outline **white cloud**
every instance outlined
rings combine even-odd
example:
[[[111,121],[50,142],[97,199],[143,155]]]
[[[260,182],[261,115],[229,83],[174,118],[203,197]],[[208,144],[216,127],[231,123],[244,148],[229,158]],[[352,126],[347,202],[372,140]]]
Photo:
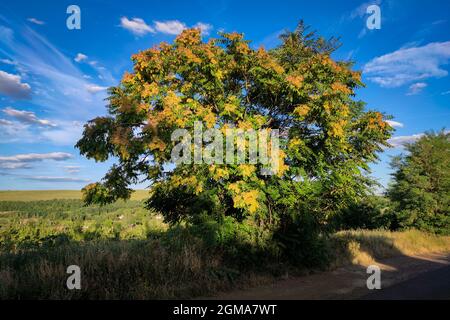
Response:
[[[53,119],[52,123],[56,125],[54,127],[46,126],[32,126],[23,122],[13,121],[9,121],[5,119],[0,119],[0,144],[9,143],[18,143],[16,142],[33,144],[46,143],[50,143],[57,146],[69,146],[73,147],[75,143],[79,140],[82,135],[83,129],[82,121],[70,121]]]
[[[441,95],[446,95],[450,94],[450,90],[448,91],[442,92]]]
[[[38,25],[44,25],[45,23],[44,21],[40,20],[37,19],[32,17],[33,18],[29,18],[27,19],[28,21]]]
[[[63,167],[68,173],[72,174],[80,172],[80,168],[82,167],[78,166],[65,166]]]
[[[29,84],[21,82],[21,76],[17,75],[10,74],[6,72],[0,70],[0,93],[11,97],[17,99],[31,99],[31,88]]]
[[[95,85],[93,84],[88,84],[90,85],[86,85],[86,89],[89,93],[94,94],[107,89],[107,87]]]
[[[23,179],[40,181],[47,182],[88,182],[91,180],[87,179],[78,178],[70,177],[48,176],[22,176]]]
[[[210,24],[205,23],[201,22],[197,22],[193,27],[194,28],[198,28],[200,29],[202,34],[205,35],[209,35],[210,32],[213,28],[214,27]]]
[[[162,21],[164,22],[159,21],[155,21],[155,29],[159,32],[172,35],[176,35],[180,33],[185,29],[187,28],[186,24],[177,20],[172,20],[168,21]]]
[[[402,147],[406,144],[408,143],[412,143],[416,141],[421,138],[424,134],[422,133],[418,134],[416,134],[408,136],[402,136],[394,137],[388,140],[388,143],[392,145],[395,148]]]
[[[134,18],[130,20],[126,17],[122,17],[120,21],[120,26],[130,31],[134,34],[138,36],[142,36],[148,33],[153,33],[155,32],[153,28],[146,24],[144,20],[140,18]]]
[[[74,59],[77,63],[78,61],[78,63],[88,59],[88,56],[84,54],[80,53],[78,53],[76,57]]]
[[[159,32],[162,33],[172,35],[176,35],[180,34],[183,30],[187,29],[188,27],[186,24],[178,20],[170,20],[166,21],[155,21],[154,25],[154,29]],[[196,24],[191,27],[193,28],[197,28],[201,30],[202,34],[207,35],[208,35],[211,30],[212,30],[213,26],[209,24],[201,22],[197,22]]]
[[[50,153],[37,153],[19,154],[11,156],[0,156],[0,163],[34,162],[46,160],[64,161],[73,157],[70,153],[60,152],[52,152]]]
[[[13,163],[9,162],[3,163],[0,162],[0,169],[7,169],[11,170],[22,169],[28,169],[33,168],[27,163]]]
[[[409,90],[407,94],[408,95],[415,95],[420,93],[423,89],[427,87],[427,84],[423,82],[418,82],[420,83],[415,83],[409,86]]]
[[[83,130],[83,126],[78,122],[75,121],[71,122],[64,122],[58,123],[59,130],[50,130],[44,131],[40,133],[40,138],[51,142],[56,145],[63,146],[72,146],[81,138]]]
[[[396,127],[402,128],[404,126],[403,123],[401,123],[396,121],[390,120],[385,121],[390,125],[390,126],[395,128]]]
[[[0,119],[0,126],[9,126],[13,125],[13,122],[3,119]]]
[[[370,81],[374,82],[384,87],[398,87],[402,85],[429,78],[440,78],[448,75],[448,71],[442,68],[443,65],[448,64],[450,57],[450,41],[445,42],[438,42],[432,43],[419,47],[415,47],[403,48],[393,52],[373,59],[364,66],[364,72]]]
[[[2,54],[14,61],[26,72],[29,78],[33,80],[31,84],[33,88],[33,101],[35,105],[45,106],[46,110],[51,113],[53,118],[62,121],[85,121],[105,112],[104,103],[105,94],[92,95],[85,89],[91,82],[83,77],[84,73],[79,68],[73,57],[66,56],[51,43],[37,32],[26,25],[13,25],[13,28],[22,31],[8,38],[2,38]],[[105,72],[102,85],[107,86],[117,84],[111,75]],[[0,143],[3,143],[2,135],[0,131]],[[26,138],[18,135],[20,141]],[[2,29],[0,25],[0,38],[2,35]]]
[[[21,122],[28,124],[36,124],[40,126],[56,127],[56,124],[53,123],[48,120],[40,119],[36,116],[34,112],[25,111],[21,110],[14,109],[10,107],[8,107],[2,110],[2,111],[9,116]]]

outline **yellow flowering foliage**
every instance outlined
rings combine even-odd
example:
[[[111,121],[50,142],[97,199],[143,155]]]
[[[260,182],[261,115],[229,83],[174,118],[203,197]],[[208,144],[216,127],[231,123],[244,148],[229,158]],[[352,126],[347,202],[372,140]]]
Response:
[[[132,55],[133,69],[125,73],[117,86],[109,89],[108,115],[91,120],[85,126],[83,136],[77,144],[81,154],[99,161],[106,161],[111,157],[118,160],[102,182],[86,188],[88,201],[112,201],[129,196],[132,184],[138,183],[142,177],[153,187],[148,207],[162,211],[168,221],[179,222],[179,216],[199,214],[198,210],[188,211],[195,207],[209,213],[221,207],[226,214],[240,216],[265,217],[270,210],[302,207],[303,201],[319,190],[324,193],[318,197],[331,201],[320,208],[329,208],[341,203],[340,199],[330,199],[330,190],[346,190],[358,195],[356,183],[352,185],[348,181],[359,181],[360,168],[376,158],[376,154],[390,136],[392,128],[387,125],[381,113],[364,111],[363,104],[354,100],[354,91],[362,85],[360,72],[352,70],[349,63],[331,58],[335,45],[306,32],[301,23],[295,31],[281,35],[281,45],[268,51],[263,48],[256,49],[241,33],[222,33],[205,41],[199,28],[183,30],[172,43],[162,43]],[[201,122],[203,129],[217,128],[224,136],[230,128],[259,134],[265,130],[270,134],[279,129],[279,153],[272,156],[272,145],[268,142],[267,155],[268,163],[248,163],[250,148],[249,138],[233,137],[236,149],[243,150],[247,162],[233,162],[239,157],[232,155],[232,163],[199,163],[193,162],[172,164],[172,152],[180,141],[172,141],[172,135],[178,128],[189,134],[191,143],[187,150],[191,155],[197,151],[192,142],[196,122]],[[277,168],[273,175],[267,174],[267,168]],[[166,165],[171,165],[171,171],[165,171]],[[258,141],[260,156],[262,141]],[[344,189],[340,183],[347,181]],[[204,144],[199,151],[207,149]]]
[[[258,200],[259,192],[258,190],[249,190],[251,191],[246,191],[239,194],[237,194],[233,196],[233,200],[235,208],[240,208],[248,210],[249,214],[254,214],[259,208],[259,204]]]
[[[215,181],[224,180],[228,179],[229,175],[229,172],[227,168],[225,167],[221,167],[214,165],[213,165],[209,167],[209,171],[212,177]]]
[[[307,105],[303,104],[298,106],[294,109],[294,113],[300,117],[300,118],[304,118],[309,112],[310,111],[310,107]]]
[[[171,178],[171,185],[176,188],[181,186],[189,188],[194,191],[195,194],[200,194],[203,190],[203,185],[202,181],[199,181],[195,176],[191,176],[187,177],[177,175],[173,175]]]
[[[238,169],[241,175],[245,178],[247,178],[251,176],[256,170],[256,169],[255,165],[243,164],[242,164],[238,166]]]
[[[385,129],[388,124],[383,119],[383,115],[379,112],[374,112],[373,116],[369,118],[369,122],[368,123],[367,128],[371,130],[381,130]]]
[[[142,98],[144,98],[144,99],[152,97],[158,94],[159,90],[158,89],[158,85],[157,83],[153,83],[147,84],[149,83],[144,83],[142,93]]]
[[[352,93],[352,90],[348,88],[348,87],[343,84],[339,82],[334,82],[331,86],[332,90],[336,92],[347,94],[347,95]]]
[[[287,81],[292,85],[297,88],[301,88],[303,81],[303,77],[300,75],[288,75],[286,78]]]
[[[336,138],[340,138],[344,136],[344,126],[346,125],[347,121],[345,120],[338,120],[338,121],[331,123],[330,129],[329,131],[329,135]]]

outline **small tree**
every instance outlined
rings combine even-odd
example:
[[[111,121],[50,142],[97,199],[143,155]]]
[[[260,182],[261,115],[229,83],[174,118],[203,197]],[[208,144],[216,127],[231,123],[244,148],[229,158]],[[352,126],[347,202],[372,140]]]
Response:
[[[406,145],[407,154],[394,157],[391,165],[396,170],[393,174],[394,180],[388,190],[388,194],[393,203],[397,226],[405,228],[412,227],[424,230],[441,233],[450,233],[450,134],[444,131],[437,133],[428,133],[415,142]]]
[[[321,222],[349,201],[365,193],[369,180],[365,174],[369,162],[374,161],[389,137],[392,130],[381,113],[374,111],[364,111],[364,103],[352,100],[355,90],[362,85],[359,72],[351,70],[351,63],[332,60],[331,55],[338,45],[335,39],[326,40],[307,30],[301,21],[295,32],[287,32],[281,36],[282,44],[269,52],[262,48],[252,49],[242,35],[237,33],[222,33],[219,38],[203,42],[199,29],[184,30],[172,44],[163,43],[133,56],[134,68],[133,73],[125,73],[120,85],[110,88],[108,116],[94,119],[85,125],[83,136],[77,144],[81,154],[98,161],[104,161],[111,157],[117,158],[117,162],[107,174],[102,182],[86,186],[83,190],[85,203],[108,203],[120,198],[128,198],[132,191],[129,185],[142,180],[151,183],[151,190],[147,206],[161,212],[169,223],[176,223],[183,220],[194,221],[200,214],[209,216],[218,221],[227,215],[239,221],[250,220],[261,226],[277,226],[284,217],[309,212]],[[235,164],[176,164],[172,170],[164,170],[164,166],[171,163],[171,153],[176,143],[170,138],[174,130],[182,128],[192,134],[196,121],[201,121],[206,128],[233,128],[260,130],[265,129],[282,131],[279,156],[276,160],[280,166],[276,175],[263,175],[261,163]]]

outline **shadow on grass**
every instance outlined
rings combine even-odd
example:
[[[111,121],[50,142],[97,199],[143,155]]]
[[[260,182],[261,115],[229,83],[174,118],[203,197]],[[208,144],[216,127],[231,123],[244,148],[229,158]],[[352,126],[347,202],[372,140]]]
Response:
[[[42,242],[39,246],[29,245],[17,250],[0,252],[0,299],[161,299],[190,298],[212,295],[218,292],[229,291],[243,283],[256,285],[248,278],[258,279],[258,275],[265,275],[272,280],[293,266],[251,244],[240,243],[241,247],[232,255],[220,248],[209,248],[200,238],[182,230],[177,232],[160,232],[150,233],[147,240],[96,240],[81,242],[71,240],[67,234],[61,234]],[[333,298],[336,293],[351,292],[356,280],[364,287],[367,276],[365,266],[389,257],[400,257],[405,255],[398,247],[398,239],[369,232],[349,233],[329,238],[328,252],[330,259],[329,268],[334,270],[339,267],[353,264],[355,273],[360,278],[345,277],[339,278],[339,273],[331,277],[316,277],[316,283],[294,282],[275,290],[253,289],[246,294],[240,293],[230,293],[226,298],[270,299]],[[81,290],[68,290],[65,284],[69,275],[66,271],[69,265],[78,265],[81,270]],[[392,271],[392,278],[398,270],[383,270],[383,276],[387,279]],[[243,257],[241,261],[230,259],[235,258]]]
[[[239,263],[227,261],[228,256],[221,248],[211,248],[205,245],[201,239],[192,235],[188,230],[180,229],[167,232],[156,232],[148,234],[148,238],[144,240],[101,240],[77,241],[71,240],[69,235],[63,233],[39,240],[39,244],[25,241],[18,249],[6,245],[0,253],[0,299],[161,299],[190,298],[233,288],[236,284],[245,280],[253,271],[260,272],[262,268],[245,268],[245,259]],[[68,290],[66,284],[67,279],[70,275],[65,272],[70,265],[78,265],[81,271],[81,290]],[[255,248],[242,245],[240,250],[257,253]],[[95,238],[95,235],[85,234],[86,239]]]

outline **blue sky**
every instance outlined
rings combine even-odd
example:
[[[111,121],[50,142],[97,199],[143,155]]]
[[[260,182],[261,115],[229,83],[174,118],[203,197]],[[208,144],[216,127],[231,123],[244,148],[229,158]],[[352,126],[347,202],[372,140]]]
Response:
[[[325,37],[340,36],[342,45],[333,58],[356,61],[355,69],[363,70],[363,77],[366,87],[357,91],[357,98],[367,102],[368,108],[382,111],[394,116],[395,136],[391,142],[395,147],[383,153],[380,162],[372,166],[374,176],[385,186],[389,180],[389,158],[402,151],[402,143],[412,141],[428,130],[438,130],[450,127],[450,78],[448,74],[450,57],[450,1],[377,0],[369,1],[213,1],[111,1],[101,0],[79,1],[34,1],[14,0],[0,3],[0,190],[19,189],[75,189],[101,179],[111,163],[96,163],[81,157],[73,146],[80,136],[84,122],[105,113],[105,88],[117,84],[125,70],[131,70],[130,55],[164,41],[171,41],[184,27],[201,26],[205,39],[222,31],[242,31],[255,48],[263,46],[268,49],[277,45],[277,37],[284,29],[293,29],[301,18]],[[81,10],[81,30],[69,30],[66,26],[67,6],[77,4]],[[368,30],[366,8],[374,3],[381,8],[381,30]]]

